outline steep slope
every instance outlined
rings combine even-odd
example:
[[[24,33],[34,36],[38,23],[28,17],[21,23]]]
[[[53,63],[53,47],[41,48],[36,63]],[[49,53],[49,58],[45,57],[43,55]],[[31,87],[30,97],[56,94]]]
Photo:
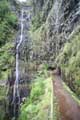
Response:
[[[53,61],[55,57],[59,52],[59,51],[63,45],[68,39],[72,31],[78,26],[79,22],[80,14],[79,9],[80,9],[79,5],[79,1],[75,1],[69,0],[70,1],[63,0],[65,1],[61,0],[57,1],[58,0],[48,0],[44,2],[39,1],[39,4],[36,0],[34,4],[33,3],[34,15],[35,15],[32,21],[32,35],[34,39],[34,43],[36,39],[39,45],[37,46],[42,47],[42,48],[45,54],[43,55],[41,55],[42,52],[38,52],[40,53],[40,56],[44,56],[43,60],[44,59],[48,59],[48,61]],[[43,4],[41,8],[40,6],[40,3]],[[37,32],[38,36],[35,35]],[[35,44],[37,44],[36,42]],[[37,52],[36,54],[38,54]],[[36,6],[38,7],[35,7]],[[45,43],[42,43],[43,42]]]
[[[78,27],[80,23],[80,1],[78,0],[68,0],[70,1],[64,0],[51,0],[43,1],[45,2],[35,0],[34,4],[32,4],[33,6],[34,12],[34,16],[32,20],[32,24],[31,31],[30,31],[33,41],[33,47],[34,55],[33,57],[35,61],[38,61],[38,64],[43,63],[47,63],[51,65],[60,63],[61,59],[63,58],[63,60],[60,65],[61,67],[62,63],[68,71],[70,69],[67,69],[68,65],[71,70],[73,69],[73,65],[72,67],[70,61],[74,58],[71,56],[76,56],[79,52],[79,49],[76,47],[79,46],[79,43],[76,44],[75,45],[76,41],[75,31],[78,31],[77,37],[80,37],[79,36],[79,27]],[[78,96],[80,94],[79,89],[79,82],[76,85],[75,81],[79,81],[79,69],[80,69],[78,60],[74,64],[78,63],[77,64],[79,65],[75,65],[74,72],[73,74],[73,71],[69,71],[69,73],[72,75],[68,75],[66,82],[71,88],[73,91],[77,92]],[[69,55],[67,60],[63,63],[63,61],[65,61],[65,55],[64,57],[58,56],[60,52],[61,56],[62,55],[64,51],[64,45],[68,47],[69,51],[67,49],[67,51]],[[67,42],[71,42],[71,45],[67,44],[65,44]],[[54,60],[58,57],[58,63],[56,59],[56,61]],[[74,53],[74,51],[76,51],[75,55],[73,55]],[[68,73],[66,72],[65,72],[66,75]],[[78,50],[75,50],[73,49],[77,49]],[[74,38],[71,37],[74,36]],[[76,38],[78,39],[80,38]],[[77,41],[79,42],[79,40]],[[69,47],[70,45],[70,49]],[[72,54],[71,52],[72,50]],[[74,61],[73,59],[72,61]],[[62,73],[64,74],[64,72]],[[71,60],[70,58],[71,57]],[[79,67],[76,67],[77,66]]]

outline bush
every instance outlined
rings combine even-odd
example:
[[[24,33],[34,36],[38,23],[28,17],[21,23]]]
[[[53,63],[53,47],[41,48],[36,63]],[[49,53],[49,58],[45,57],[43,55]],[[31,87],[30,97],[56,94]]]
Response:
[[[17,18],[15,14],[11,12],[10,5],[9,1],[5,0],[1,0],[0,3],[0,79],[4,78],[7,79],[8,74],[11,68],[12,61],[13,63],[14,61],[14,57],[12,53],[11,54],[11,49],[12,49],[14,45],[13,46],[12,40],[16,30],[17,26]]]
[[[10,13],[10,6],[9,2],[6,1],[8,0],[0,0],[0,19],[3,20],[5,16],[9,11]]]
[[[6,19],[10,25],[11,25],[14,29],[16,25],[17,27],[17,18],[15,14],[13,13],[8,14],[6,15]]]

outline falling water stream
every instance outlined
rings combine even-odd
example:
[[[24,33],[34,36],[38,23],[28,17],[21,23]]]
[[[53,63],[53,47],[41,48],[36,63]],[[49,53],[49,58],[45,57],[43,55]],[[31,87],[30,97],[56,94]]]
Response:
[[[21,44],[23,40],[23,8],[21,11],[21,24],[20,22],[21,28],[20,39],[16,47],[16,77],[14,85],[13,93],[13,97],[14,109],[13,107],[14,111],[14,118],[16,118],[16,117],[18,113],[17,113],[19,109],[20,102],[20,98],[19,87],[19,49]],[[16,110],[17,110],[17,111],[16,112]]]
[[[55,18],[55,29],[57,42],[56,47],[56,52],[57,50],[56,55],[57,57],[59,46],[59,40],[60,42],[59,37],[59,27],[60,23],[61,11],[60,9],[62,4],[62,0],[55,0],[54,4],[54,8]]]
[[[55,15],[55,27],[56,31],[58,31],[59,21],[59,4],[58,0],[56,0],[55,3],[54,7]]]

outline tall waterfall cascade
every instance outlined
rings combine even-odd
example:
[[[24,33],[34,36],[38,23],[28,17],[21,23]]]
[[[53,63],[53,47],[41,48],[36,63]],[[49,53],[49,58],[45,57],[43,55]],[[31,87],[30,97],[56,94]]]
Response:
[[[31,42],[29,37],[29,33],[28,33],[29,31],[31,16],[30,12],[31,8],[30,6],[25,7],[23,6],[21,10],[21,13],[19,13],[19,29],[17,37],[16,46],[15,64],[15,79],[13,85],[12,93],[12,97],[10,103],[11,105],[12,103],[11,107],[11,111],[12,117],[14,120],[17,120],[19,113],[20,109],[20,105],[23,100],[23,98],[28,96],[29,92],[29,89],[26,87],[27,88],[23,87],[25,88],[21,87],[25,84],[25,87],[28,83],[26,82],[29,81],[27,76],[26,78],[26,74],[27,74],[29,73],[25,73],[25,68],[27,67],[23,64],[25,64],[25,60],[24,61],[23,57],[25,58],[26,56],[26,54],[25,53],[27,48],[28,50],[30,45],[31,47],[30,42]],[[27,54],[29,56],[30,56],[28,52]]]
[[[55,0],[54,5],[54,10],[53,8],[54,14],[55,22],[54,26],[55,25],[54,29],[55,28],[56,35],[55,33],[57,41],[56,48],[56,57],[58,53],[57,51],[59,50],[59,45],[58,47],[59,41],[59,36],[58,38],[59,34],[58,36],[59,32],[59,29],[61,16],[61,10],[60,9],[62,4],[62,0]]]
[[[19,107],[20,103],[20,99],[19,86],[19,49],[21,44],[23,40],[23,26],[24,28],[23,23],[23,12],[24,12],[22,8],[21,13],[21,24],[20,22],[21,28],[20,39],[16,47],[16,78],[14,84],[13,95],[14,109],[14,117],[16,114],[16,110],[17,108],[15,107]],[[18,104],[17,106],[15,105]]]

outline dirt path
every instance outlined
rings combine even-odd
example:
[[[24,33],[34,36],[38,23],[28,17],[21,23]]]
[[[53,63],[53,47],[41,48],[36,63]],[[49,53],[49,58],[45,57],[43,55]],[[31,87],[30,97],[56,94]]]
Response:
[[[59,76],[55,76],[55,80],[53,81],[54,91],[55,96],[56,96],[59,107],[59,108],[61,115],[61,120],[80,120],[80,107],[76,102],[76,100],[75,102],[69,93],[67,93],[69,92],[64,89],[62,81],[60,77]]]

